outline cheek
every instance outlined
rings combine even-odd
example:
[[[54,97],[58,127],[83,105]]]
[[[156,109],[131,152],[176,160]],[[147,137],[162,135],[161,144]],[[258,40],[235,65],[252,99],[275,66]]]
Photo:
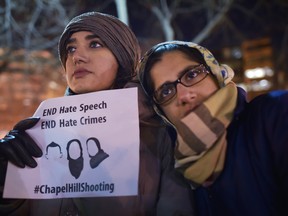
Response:
[[[101,80],[102,83],[107,85],[109,86],[114,83],[116,78],[117,72],[118,71],[114,72],[111,71],[107,72],[108,73],[102,75]],[[97,78],[98,80],[98,77]]]
[[[103,78],[105,78],[105,80],[114,80],[116,78],[118,71],[118,63],[110,60],[111,61],[103,61],[103,64],[99,66],[97,63],[95,66],[96,69],[98,66],[98,70],[95,70],[95,73],[99,75],[97,76],[101,76],[101,80]]]
[[[67,79],[73,72],[73,66],[67,59],[64,70],[64,74],[66,77]]]
[[[98,75],[102,74],[105,76],[115,77],[117,72],[118,72],[118,68],[119,66],[117,61],[114,56],[110,55],[110,56],[99,58],[101,57],[94,58],[99,60],[93,62],[94,72],[100,74]]]
[[[211,82],[208,86],[207,84],[207,88],[203,89],[201,92],[205,93],[203,94],[204,98],[205,99],[209,98],[211,95],[219,89],[217,85],[212,81]]]
[[[162,111],[163,111],[165,115],[168,119],[170,121],[174,124],[175,124],[177,118],[178,119],[180,118],[177,115],[177,111],[176,113],[177,108],[172,106],[170,103],[168,106],[162,107]]]
[[[69,68],[65,67],[67,68],[65,69],[63,74],[67,83],[70,83],[71,77],[71,73],[68,71],[70,71]]]

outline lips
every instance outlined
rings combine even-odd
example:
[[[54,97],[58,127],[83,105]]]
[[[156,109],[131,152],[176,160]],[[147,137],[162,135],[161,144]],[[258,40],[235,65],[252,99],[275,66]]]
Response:
[[[74,71],[73,76],[75,78],[80,78],[84,77],[89,74],[91,73],[91,72],[85,69],[78,69]]]

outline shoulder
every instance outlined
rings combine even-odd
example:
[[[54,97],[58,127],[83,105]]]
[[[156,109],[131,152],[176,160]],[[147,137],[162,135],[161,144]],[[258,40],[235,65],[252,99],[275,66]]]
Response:
[[[288,91],[282,90],[272,91],[266,94],[261,95],[256,97],[246,104],[245,107],[241,113],[241,117],[244,121],[245,118],[251,125],[257,125],[261,127],[265,125],[271,125],[277,122],[279,124],[287,124],[288,120]]]
[[[288,108],[288,91],[283,90],[279,90],[277,91],[272,91],[266,94],[265,94],[258,96],[251,101],[249,102],[250,107],[259,109],[264,110],[271,111],[271,109],[280,109],[287,110]]]
[[[266,94],[261,95],[255,98],[249,103],[247,108],[245,112],[245,116],[249,121],[252,125],[258,124],[258,127],[266,128],[266,130],[274,131],[277,128],[281,128],[281,131],[288,126],[288,91],[278,90],[280,91],[272,91]]]
[[[288,91],[284,90],[277,90],[269,92],[269,93],[258,96],[251,101],[251,103],[256,102],[254,101],[261,102],[259,101],[266,102],[273,102],[278,104],[279,103],[283,103],[287,102],[288,98]]]

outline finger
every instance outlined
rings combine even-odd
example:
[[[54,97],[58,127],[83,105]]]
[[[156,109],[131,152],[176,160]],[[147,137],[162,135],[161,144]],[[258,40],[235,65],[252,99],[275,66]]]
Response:
[[[6,135],[5,138],[0,140],[0,149],[1,155],[3,155],[5,159],[11,162],[15,165],[21,168],[24,168],[25,166],[24,162],[22,161],[20,157],[18,157],[18,154],[14,152],[14,150],[11,145],[13,144],[10,141],[13,139],[15,139],[15,137],[11,135]]]
[[[21,140],[23,145],[24,145],[25,149],[29,152],[31,156],[36,157],[40,157],[44,154],[43,153],[41,149],[37,144],[25,131],[22,131],[15,134],[15,136]]]
[[[21,159],[24,164],[32,168],[35,168],[37,166],[37,162],[35,160],[26,149],[23,145],[23,144],[22,140],[17,139],[17,136],[15,139],[11,139],[10,141],[12,149],[13,147],[14,152],[16,152],[17,156]]]
[[[29,129],[33,127],[37,124],[40,119],[40,117],[30,117],[32,118],[28,118],[20,121],[15,125],[13,129],[16,130],[25,131],[23,130]]]

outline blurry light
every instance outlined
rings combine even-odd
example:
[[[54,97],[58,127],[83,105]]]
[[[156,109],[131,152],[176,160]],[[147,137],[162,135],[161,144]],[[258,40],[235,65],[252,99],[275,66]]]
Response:
[[[240,49],[238,48],[233,48],[232,51],[232,56],[237,59],[240,59],[242,57],[242,53]]]
[[[274,71],[269,67],[265,67],[261,68],[259,67],[257,68],[251,69],[247,69],[245,72],[245,76],[250,79],[262,78],[266,76],[269,76],[270,77],[274,75]]]
[[[261,79],[263,80],[257,81],[256,80],[251,83],[249,87],[249,90],[252,91],[263,91],[268,90],[272,87],[272,83],[269,81],[265,79]]]
[[[270,87],[271,85],[271,83],[267,80],[264,79],[259,81],[259,85],[264,88]]]
[[[274,71],[269,67],[265,67],[264,69],[266,74],[266,76],[268,76],[272,77],[274,75]]]
[[[49,88],[54,90],[58,88],[58,84],[54,81],[50,81],[49,84]]]
[[[257,78],[261,78],[265,76],[265,74],[263,70],[259,68],[254,68],[256,69],[249,69],[245,71],[245,76],[248,78],[252,79],[255,78],[253,79]]]

